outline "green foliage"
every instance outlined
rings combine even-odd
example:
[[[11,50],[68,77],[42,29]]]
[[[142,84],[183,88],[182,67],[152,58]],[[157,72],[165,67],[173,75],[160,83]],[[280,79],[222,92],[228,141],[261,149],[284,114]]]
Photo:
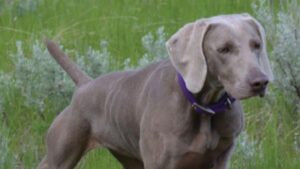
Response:
[[[280,89],[290,96],[287,100],[292,103],[300,102],[300,77],[298,73],[300,70],[300,60],[299,56],[300,52],[300,21],[299,17],[300,13],[300,3],[296,0],[290,0],[280,7],[278,12],[274,13],[273,9],[267,5],[267,0],[261,0],[259,6],[254,5],[257,17],[265,26],[267,31],[270,48],[274,49],[270,52],[270,56],[272,59],[275,70],[276,78],[276,83]]]
[[[300,108],[299,104],[300,98],[300,74],[299,76],[300,68],[300,36],[300,1],[296,0],[291,0],[283,2],[276,13],[266,0],[260,0],[259,5],[254,5],[257,17],[265,26],[269,43],[272,50],[270,54],[274,68],[275,76],[275,85],[276,90],[280,90],[281,95],[274,95],[276,100],[280,100],[286,105],[282,105],[282,107],[288,107],[288,109],[282,112],[278,112],[279,114],[278,118],[286,118],[289,128],[286,129],[293,131],[289,137],[289,140],[292,144],[294,150],[299,153],[300,147],[300,138],[299,134],[300,122]],[[278,125],[282,125],[280,120]],[[281,107],[277,107],[279,110]]]
[[[36,39],[41,39],[45,36],[59,40],[67,49],[76,49],[81,55],[89,47],[97,49],[101,40],[108,40],[109,44],[108,49],[118,62],[113,68],[121,68],[119,64],[123,62],[126,58],[131,58],[135,65],[138,59],[145,51],[141,43],[141,38],[149,32],[154,32],[159,27],[164,27],[166,31],[166,37],[168,37],[184,24],[199,18],[225,13],[246,12],[251,12],[249,6],[252,0],[237,0],[233,1],[223,0],[219,1],[203,0],[191,0],[187,1],[177,0],[145,0],[141,1],[131,0],[84,0],[75,0],[71,1],[63,0],[0,0],[0,32],[1,36],[0,47],[0,69],[13,70],[13,63],[10,63],[9,54],[16,51],[15,44],[17,40],[22,40],[25,52],[30,52],[31,45],[35,43]],[[23,3],[36,4],[32,10],[23,10],[22,15],[18,14],[18,6]]]

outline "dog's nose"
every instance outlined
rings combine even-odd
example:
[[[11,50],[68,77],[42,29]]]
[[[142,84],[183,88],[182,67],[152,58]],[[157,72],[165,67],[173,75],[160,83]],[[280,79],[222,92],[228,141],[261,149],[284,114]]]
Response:
[[[264,75],[262,76],[256,77],[250,81],[250,83],[251,87],[254,92],[263,92],[266,88],[269,82],[269,79]]]

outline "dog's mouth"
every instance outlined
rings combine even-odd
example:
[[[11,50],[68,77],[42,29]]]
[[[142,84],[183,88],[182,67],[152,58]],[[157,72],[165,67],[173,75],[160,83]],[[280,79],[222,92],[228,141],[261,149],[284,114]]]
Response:
[[[223,82],[222,82],[220,77],[219,79],[223,86],[226,92],[233,97],[239,100],[242,100],[247,99],[253,97],[259,96],[260,97],[264,97],[266,94],[268,83],[268,81],[265,83],[252,84],[247,81],[241,81],[231,82],[223,80]]]
[[[264,97],[266,93],[266,88],[264,88],[260,90],[253,91],[254,95],[255,96]]]
[[[235,90],[234,88],[236,87],[232,86],[231,86],[226,89],[226,87],[225,86],[225,90],[233,97],[239,100],[242,100],[247,99],[253,97],[259,96],[260,97],[264,97],[266,94],[267,89],[266,87],[264,88],[259,89],[255,90],[254,90],[249,87],[237,87]]]
[[[239,100],[243,100],[258,96],[260,97],[264,97],[265,95],[265,93],[258,93],[250,92],[249,94],[241,95],[240,95],[236,97],[232,96],[235,98]]]

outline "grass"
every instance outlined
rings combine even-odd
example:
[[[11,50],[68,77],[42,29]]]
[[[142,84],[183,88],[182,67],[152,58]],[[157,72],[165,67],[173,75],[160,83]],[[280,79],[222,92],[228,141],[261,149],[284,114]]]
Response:
[[[286,104],[286,98],[282,97],[274,88],[272,92],[279,94],[278,95],[275,100],[262,101],[261,99],[252,99],[244,102],[244,109],[246,113],[246,123],[245,128],[250,137],[250,140],[255,140],[255,144],[252,150],[254,154],[251,159],[246,159],[240,156],[241,154],[240,152],[235,154],[233,160],[233,168],[253,168],[266,169],[277,168],[279,169],[284,168],[291,169],[295,169],[299,168],[299,153],[295,149],[294,139],[294,134],[298,132],[295,130],[297,130],[291,122],[292,121],[291,117],[288,117],[287,112],[292,112]]]
[[[110,60],[114,60],[111,70],[122,69],[124,61],[129,58],[136,65],[146,51],[141,42],[142,37],[150,32],[154,32],[162,25],[168,37],[184,24],[199,18],[221,14],[246,12],[252,13],[251,0],[236,0],[232,1],[224,0],[213,1],[207,0],[192,0],[188,1],[176,0],[145,0],[141,1],[129,0],[75,0],[71,1],[63,0],[1,0],[0,5],[0,70],[11,73],[16,68],[12,57],[17,51],[16,41],[23,41],[24,56],[31,58],[34,51],[32,46],[37,40],[40,44],[45,36],[60,42],[66,48],[71,50],[71,54],[78,52],[80,56],[86,54],[89,47],[100,50],[101,39],[109,42],[108,48]],[[295,134],[299,129],[294,127],[290,122],[293,117],[286,113],[292,111],[291,106],[285,100],[285,96],[274,86],[272,90],[273,96],[269,99],[254,99],[244,102],[245,112],[245,132],[241,137],[231,163],[231,169],[298,169],[300,165],[299,157],[300,151],[295,149]],[[5,89],[3,83],[14,84],[16,80],[1,78],[0,83],[0,95],[3,103],[0,109],[0,168],[35,168],[45,152],[44,137],[47,129],[58,112],[57,104],[47,99],[43,111],[33,106],[25,106],[26,99],[22,94],[21,89],[7,84]],[[82,159],[77,168],[99,169],[121,169],[120,164],[105,150],[94,150]],[[279,5],[275,3],[275,7]]]
[[[89,46],[97,48],[102,38],[109,41],[110,45],[109,49],[120,62],[126,57],[131,57],[134,61],[144,52],[140,42],[142,36],[149,32],[154,31],[160,26],[164,26],[170,36],[173,33],[181,26],[186,23],[201,17],[205,17],[225,13],[250,12],[250,0],[242,1],[224,1],[212,2],[208,0],[199,1],[193,0],[187,2],[179,0],[169,0],[165,1],[157,0],[142,1],[128,0],[105,0],[100,2],[96,0],[75,0],[71,1],[61,0],[39,0],[40,3],[36,9],[29,10],[21,9],[15,5],[8,5],[8,1],[2,5],[0,13],[0,28],[1,38],[0,47],[1,69],[10,70],[12,65],[9,62],[9,56],[11,52],[16,50],[15,47],[16,40],[21,40],[28,45],[33,43],[36,39],[40,40],[46,36],[60,41],[65,47],[82,51],[86,50]],[[34,1],[32,0],[23,0],[26,1]]]

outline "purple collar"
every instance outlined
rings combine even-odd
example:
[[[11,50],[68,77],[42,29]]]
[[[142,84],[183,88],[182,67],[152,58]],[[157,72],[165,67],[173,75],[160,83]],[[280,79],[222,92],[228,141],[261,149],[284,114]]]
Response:
[[[220,112],[224,112],[226,109],[230,108],[231,104],[235,101],[235,98],[232,97],[226,93],[222,96],[218,102],[208,105],[200,106],[202,105],[198,104],[192,93],[186,88],[186,85],[182,76],[178,73],[177,72],[178,82],[183,93],[191,104],[192,104],[193,109],[197,112],[202,114],[206,114],[213,115]]]

